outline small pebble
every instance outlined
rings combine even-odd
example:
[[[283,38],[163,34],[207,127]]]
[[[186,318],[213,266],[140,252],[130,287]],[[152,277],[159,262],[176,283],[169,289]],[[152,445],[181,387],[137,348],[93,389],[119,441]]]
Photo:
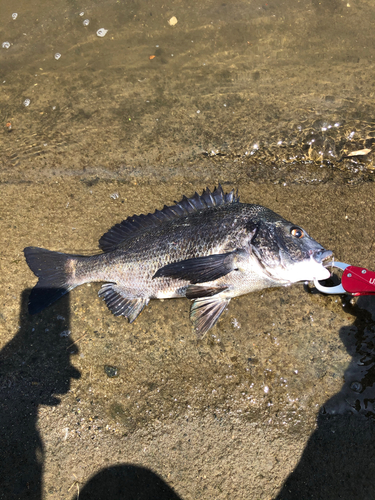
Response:
[[[84,16],[84,12],[80,12],[79,16],[80,14],[80,16]]]
[[[60,337],[66,337],[70,336],[71,332],[70,330],[65,330],[60,333]]]
[[[29,106],[31,101],[29,100],[31,99],[26,99],[23,101],[23,105],[26,107]]]
[[[118,368],[113,366],[107,365],[105,365],[104,368],[104,370],[106,374],[109,378],[113,378],[117,376],[118,372]]]
[[[362,391],[362,387],[363,388],[361,383],[357,381],[353,381],[355,382],[352,382],[350,387],[354,392],[359,393]]]
[[[172,17],[168,20],[169,25],[172,26],[176,25],[178,21],[176,17],[174,16]]]
[[[90,19],[85,19],[83,22],[83,24],[84,26],[88,26],[90,21],[88,20]]]
[[[99,29],[98,29],[96,33],[98,37],[104,37],[108,31],[109,30],[103,29],[105,28],[101,28]]]
[[[11,48],[10,47],[10,43],[8,42],[3,42],[2,44],[2,48],[7,49]]]
[[[14,20],[18,17],[18,13],[12,13],[12,19]]]
[[[236,318],[233,318],[231,322],[232,322],[233,327],[239,329],[241,328],[241,325]]]
[[[59,53],[55,53],[54,57],[57,61],[58,60],[61,58],[61,54]]]

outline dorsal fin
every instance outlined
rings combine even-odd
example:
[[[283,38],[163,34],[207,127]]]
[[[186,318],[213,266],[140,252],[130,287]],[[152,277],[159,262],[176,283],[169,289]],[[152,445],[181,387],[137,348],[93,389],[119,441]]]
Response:
[[[141,215],[135,215],[114,226],[99,239],[99,246],[105,253],[117,247],[123,241],[146,228],[155,227],[162,224],[167,221],[179,218],[179,217],[203,210],[211,207],[239,202],[238,192],[235,194],[234,190],[225,194],[220,184],[212,193],[207,187],[200,196],[196,193],[190,198],[184,196],[180,202],[175,202],[175,205],[170,206],[166,206],[161,210],[156,210],[153,214]]]

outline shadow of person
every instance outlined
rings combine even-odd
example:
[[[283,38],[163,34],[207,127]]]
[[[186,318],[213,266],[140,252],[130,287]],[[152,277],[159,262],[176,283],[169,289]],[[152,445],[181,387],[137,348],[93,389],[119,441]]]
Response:
[[[171,487],[166,484],[157,474],[146,468],[128,464],[123,464],[103,469],[87,482],[83,489],[75,496],[73,500],[105,500],[109,499],[116,500],[181,500]]]
[[[57,406],[60,401],[55,395],[64,394],[70,389],[70,378],[80,378],[80,373],[70,363],[70,355],[77,352],[76,346],[68,347],[73,342],[68,338],[69,326],[69,299],[66,295],[56,305],[33,317],[28,314],[27,307],[30,290],[25,290],[21,297],[19,328],[15,336],[0,352],[0,448],[1,452],[0,469],[0,498],[8,500],[24,499],[40,500],[42,496],[41,488],[43,465],[43,444],[36,426],[39,405]]]
[[[345,310],[356,318],[354,323],[340,329],[340,337],[352,359],[344,375],[344,383],[340,391],[324,404],[320,411],[315,432],[311,435],[298,465],[288,478],[275,500],[320,500],[340,499],[347,500],[374,500],[375,494],[375,297],[361,297],[354,306],[346,303]]]

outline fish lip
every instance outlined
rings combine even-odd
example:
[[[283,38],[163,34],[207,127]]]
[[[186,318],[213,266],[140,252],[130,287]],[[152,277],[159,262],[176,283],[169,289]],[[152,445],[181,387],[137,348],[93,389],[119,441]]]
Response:
[[[321,250],[320,250],[313,252],[312,256],[319,264],[323,264],[323,262],[332,257],[333,253],[332,251],[323,249]]]

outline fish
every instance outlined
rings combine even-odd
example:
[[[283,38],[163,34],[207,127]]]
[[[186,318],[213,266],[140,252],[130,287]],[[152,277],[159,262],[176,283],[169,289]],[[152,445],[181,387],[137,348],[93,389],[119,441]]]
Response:
[[[134,215],[115,225],[99,239],[100,254],[88,256],[68,254],[31,246],[23,249],[27,264],[39,280],[29,295],[28,309],[30,314],[38,313],[79,285],[92,282],[104,282],[98,293],[115,316],[124,316],[131,324],[152,299],[161,299],[185,297],[192,300],[190,318],[197,334],[200,338],[214,326],[232,298],[271,287],[286,286],[296,282],[328,279],[330,273],[323,263],[333,255],[309,236],[303,228],[288,221],[268,208],[255,204],[241,203],[237,191],[225,193],[220,185],[211,192],[207,187],[200,196],[196,193],[190,198],[184,196],[181,201],[146,215]]]

